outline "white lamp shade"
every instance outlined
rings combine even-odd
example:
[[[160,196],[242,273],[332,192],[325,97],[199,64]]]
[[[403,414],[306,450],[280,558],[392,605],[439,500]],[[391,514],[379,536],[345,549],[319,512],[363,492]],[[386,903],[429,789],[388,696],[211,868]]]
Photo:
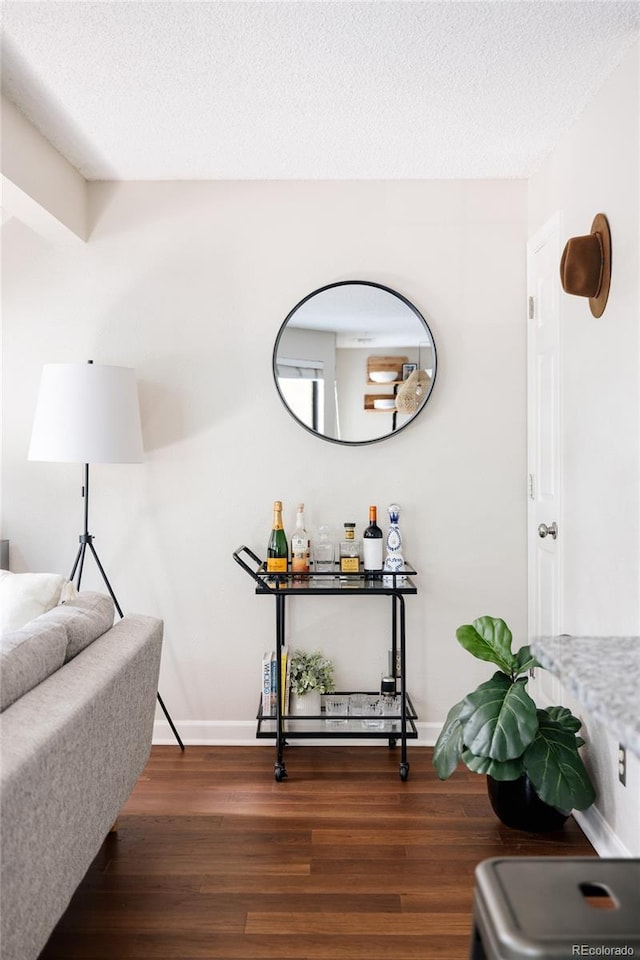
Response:
[[[135,372],[132,368],[96,364],[64,363],[65,364],[44,364],[28,456],[30,460],[90,463],[117,463],[140,462],[143,458],[142,438]]]

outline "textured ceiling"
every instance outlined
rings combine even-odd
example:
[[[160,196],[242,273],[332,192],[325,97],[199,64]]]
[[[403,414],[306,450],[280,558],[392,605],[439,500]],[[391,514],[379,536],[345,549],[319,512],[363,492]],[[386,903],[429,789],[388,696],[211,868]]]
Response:
[[[411,0],[250,2],[231,0],[216,2],[73,2],[10,2],[2,3],[2,80],[5,94],[87,179],[232,179],[517,178],[531,175],[614,69],[639,32],[640,2],[481,0]]]

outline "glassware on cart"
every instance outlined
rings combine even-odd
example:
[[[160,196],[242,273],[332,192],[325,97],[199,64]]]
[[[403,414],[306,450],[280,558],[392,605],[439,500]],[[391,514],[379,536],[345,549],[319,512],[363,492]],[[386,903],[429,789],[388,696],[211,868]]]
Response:
[[[399,717],[401,713],[401,698],[400,694],[396,694],[392,695],[385,695],[381,697],[382,703],[382,712],[385,717]]]
[[[364,693],[357,692],[349,694],[349,716],[358,720],[363,716],[363,705],[368,695]]]
[[[314,572],[319,573],[333,573],[334,569],[334,545],[329,536],[330,530],[328,526],[324,525],[319,528],[319,534],[317,539],[313,542],[312,546],[314,565]]]
[[[385,723],[383,715],[382,697],[376,694],[366,696],[362,704],[363,726],[366,729],[373,729],[380,730],[384,729]]]
[[[326,717],[331,724],[346,724],[349,710],[349,699],[347,695],[332,694],[328,694],[323,697]]]

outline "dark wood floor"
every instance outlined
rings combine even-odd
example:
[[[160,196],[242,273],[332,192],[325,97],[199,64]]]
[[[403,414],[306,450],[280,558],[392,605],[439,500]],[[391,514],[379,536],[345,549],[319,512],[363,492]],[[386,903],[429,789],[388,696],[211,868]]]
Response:
[[[41,960],[215,959],[227,960],[467,960],[475,865],[486,857],[506,855],[595,855],[573,819],[558,834],[530,835],[502,827],[489,808],[484,779],[461,768],[448,782],[438,781],[431,764],[431,748],[409,748],[411,771],[407,783],[398,776],[399,751],[382,746],[342,746],[292,745],[285,751],[289,779],[276,784],[273,774],[274,752],[270,746],[224,747],[154,747],[149,763],[119,819],[119,831],[106,841],[41,956]]]

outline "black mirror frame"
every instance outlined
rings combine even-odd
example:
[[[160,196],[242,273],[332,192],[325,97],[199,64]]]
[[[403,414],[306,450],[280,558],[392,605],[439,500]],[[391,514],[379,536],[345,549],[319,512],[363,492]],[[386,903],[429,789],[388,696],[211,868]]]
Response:
[[[272,357],[272,369],[274,380],[278,394],[282,403],[289,414],[302,428],[312,435],[328,442],[344,446],[362,446],[380,442],[396,436],[413,423],[426,406],[432,394],[436,379],[438,365],[436,344],[430,327],[425,318],[411,301],[397,291],[385,285],[371,281],[359,280],[346,280],[327,284],[313,291],[300,300],[289,312],[279,329],[274,346]],[[314,429],[299,419],[289,406],[283,395],[278,382],[277,369],[278,347],[283,333],[289,321],[299,308],[315,296],[329,289],[344,286],[354,286],[356,285],[374,287],[394,296],[407,306],[423,325],[430,338],[434,361],[432,382],[428,393],[418,410],[399,428],[379,437],[363,440],[346,440],[330,437]]]

